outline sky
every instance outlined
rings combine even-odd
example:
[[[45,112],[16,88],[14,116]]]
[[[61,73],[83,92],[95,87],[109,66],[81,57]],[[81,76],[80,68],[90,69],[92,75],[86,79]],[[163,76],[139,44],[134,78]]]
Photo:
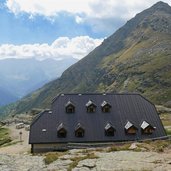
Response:
[[[114,33],[118,28],[122,26],[130,19],[140,12],[158,2],[158,0],[86,0],[0,0],[0,59],[13,58],[36,58],[40,60],[48,58],[53,58],[59,60],[68,57],[73,57],[79,59],[83,58],[85,56],[96,47],[107,37]],[[171,0],[162,0],[170,5],[171,5]]]

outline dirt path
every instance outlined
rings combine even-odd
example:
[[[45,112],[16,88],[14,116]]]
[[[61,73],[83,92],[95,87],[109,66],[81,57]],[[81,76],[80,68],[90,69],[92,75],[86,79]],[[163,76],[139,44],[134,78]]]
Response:
[[[30,150],[30,145],[28,143],[29,131],[27,131],[23,128],[21,129],[17,129],[15,128],[15,124],[11,124],[13,125],[6,126],[10,131],[10,135],[13,141],[11,142],[15,144],[9,146],[3,147],[0,148],[0,154],[19,154],[28,153]],[[21,138],[22,142],[20,142],[20,134],[18,133],[22,132],[22,134]]]

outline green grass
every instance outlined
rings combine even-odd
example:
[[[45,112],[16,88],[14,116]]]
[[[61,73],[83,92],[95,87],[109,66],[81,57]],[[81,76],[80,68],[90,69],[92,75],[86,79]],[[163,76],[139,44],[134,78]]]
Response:
[[[160,113],[160,118],[164,126],[171,126],[171,114],[167,113],[162,113],[161,115]]]
[[[165,129],[167,135],[171,135],[171,130],[169,129]]]
[[[10,137],[9,136],[9,130],[6,128],[0,127],[0,146],[4,145],[11,142],[12,141]]]
[[[49,164],[57,160],[57,159],[67,153],[63,152],[48,152],[50,153],[46,153],[45,156],[44,160],[45,164]]]
[[[166,149],[171,147],[171,141],[167,140],[157,140],[155,141],[144,141],[143,143],[137,144],[138,148],[139,149],[141,150],[142,149],[146,151],[160,152],[164,152]]]
[[[125,151],[129,150],[129,148],[131,144],[127,143],[125,144],[113,145],[107,149],[107,152],[118,151]]]
[[[92,152],[90,154],[89,151],[86,155],[81,157],[77,157],[71,158],[72,162],[69,166],[70,167],[66,170],[68,171],[72,171],[72,169],[76,167],[80,161],[87,159],[96,159],[99,157],[97,156]],[[84,153],[86,153],[85,151]]]

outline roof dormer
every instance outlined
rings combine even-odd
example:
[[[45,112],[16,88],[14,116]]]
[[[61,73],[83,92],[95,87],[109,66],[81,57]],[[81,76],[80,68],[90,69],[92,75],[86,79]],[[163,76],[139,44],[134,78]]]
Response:
[[[146,121],[143,121],[141,125],[141,130],[142,134],[152,134],[154,132],[155,128],[156,127],[154,127]]]
[[[75,105],[69,100],[65,105],[66,113],[75,113]]]
[[[67,134],[67,130],[65,128],[63,123],[61,123],[57,128],[57,136],[60,138],[65,138]]]
[[[136,134],[137,129],[134,124],[129,121],[128,120],[125,126],[125,132],[128,134]]]
[[[101,105],[102,112],[107,113],[109,113],[111,108],[111,106],[108,102],[104,101],[103,101]]]
[[[90,99],[86,104],[87,112],[90,113],[94,113],[96,111],[96,107],[97,107]]]
[[[85,130],[81,124],[82,123],[78,123],[75,128],[75,136],[78,137],[84,137]]]
[[[114,133],[115,129],[112,125],[111,123],[107,123],[104,129],[105,129],[105,136],[114,136]]]

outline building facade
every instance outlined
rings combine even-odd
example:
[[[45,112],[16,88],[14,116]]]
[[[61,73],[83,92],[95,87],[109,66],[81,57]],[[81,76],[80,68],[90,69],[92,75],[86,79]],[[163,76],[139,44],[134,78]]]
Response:
[[[39,114],[34,120],[31,125],[30,130],[29,142],[32,146],[32,152],[46,151],[50,151],[55,150],[61,147],[70,143],[103,143],[110,142],[139,140],[150,139],[156,139],[160,137],[166,136],[165,131],[155,107],[152,103],[139,94],[61,94],[52,101],[52,110],[46,110]]]

